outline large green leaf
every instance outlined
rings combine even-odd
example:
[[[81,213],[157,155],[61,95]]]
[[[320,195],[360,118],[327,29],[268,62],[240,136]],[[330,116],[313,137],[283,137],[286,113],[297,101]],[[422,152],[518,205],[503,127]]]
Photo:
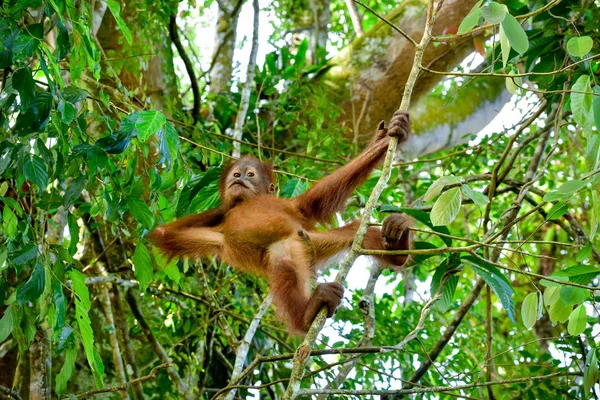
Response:
[[[18,304],[22,305],[28,302],[35,303],[44,291],[45,283],[45,269],[42,263],[40,261],[36,262],[36,263],[32,273],[28,281],[18,290],[17,295],[17,300]]]
[[[128,44],[132,45],[133,40],[132,35],[127,25],[121,16],[120,3],[115,0],[106,0],[106,3],[119,27],[123,34]]]
[[[446,185],[456,184],[460,182],[461,178],[453,176],[442,176],[432,183],[431,185],[423,196],[423,201],[429,201],[433,200],[436,196],[440,194],[443,189]]]
[[[471,267],[492,289],[499,299],[503,307],[507,312],[510,319],[515,323],[515,304],[513,298],[514,290],[510,282],[495,266],[477,258],[472,256],[465,256],[462,259],[470,262]]]
[[[129,197],[127,200],[127,205],[129,209],[138,222],[140,222],[145,228],[150,229],[154,226],[154,217],[147,204],[142,200],[138,198]]]
[[[48,183],[48,172],[47,167],[44,161],[39,157],[35,155],[31,155],[26,156],[23,165],[23,170],[25,178],[37,185],[40,191],[44,191]]]
[[[567,277],[570,282],[586,285],[592,282],[593,279],[600,275],[600,267],[591,265],[576,265],[554,273],[552,277],[557,276]]]
[[[582,304],[574,310],[571,313],[568,320],[568,330],[569,334],[574,335],[578,335],[584,332],[587,322],[587,316],[585,308],[585,305]]]
[[[527,294],[522,304],[521,313],[523,323],[528,329],[534,326],[538,318],[539,313],[538,309],[539,301],[537,292]]]
[[[162,127],[166,122],[166,117],[161,112],[157,111],[149,110],[151,111],[144,111],[140,112],[137,119],[135,123],[135,127],[138,133],[138,137],[143,143],[153,134],[157,133]]]
[[[435,203],[431,211],[430,217],[434,226],[445,226],[451,223],[457,216],[461,206],[462,200],[460,188],[452,188],[441,195]]]
[[[585,56],[586,54],[590,52],[593,46],[593,40],[588,36],[582,36],[580,37],[572,37],[567,43],[567,49],[568,53],[572,56],[581,58]]]
[[[495,24],[499,24],[504,20],[507,13],[506,6],[500,4],[494,1],[492,1],[485,4],[482,8],[482,14],[488,23],[495,25]]]
[[[584,369],[583,385],[586,393],[589,393],[592,388],[598,381],[598,372],[599,366],[596,352],[596,348],[593,347],[589,349],[586,359]]]
[[[60,371],[56,377],[56,383],[55,390],[57,395],[60,396],[65,392],[67,387],[67,383],[72,376],[75,371],[75,364],[77,357],[78,351],[77,347],[73,346],[73,347],[67,349],[65,353],[64,363]]]
[[[461,188],[464,195],[472,200],[476,205],[481,206],[479,207],[486,206],[489,202],[489,198],[480,192],[474,190],[470,187],[467,185],[462,185]]]
[[[31,69],[28,67],[24,67],[16,70],[11,76],[11,80],[12,86],[19,94],[21,102],[21,112],[26,112],[29,107],[35,96],[35,84],[33,79]]]
[[[103,388],[104,367],[100,359],[96,355],[94,344],[94,337],[90,319],[89,318],[89,307],[84,306],[82,302],[77,299],[75,301],[76,317],[79,328],[81,334],[81,338],[85,353],[96,383],[97,388]]]
[[[140,284],[140,290],[145,291],[149,283],[153,278],[153,268],[151,258],[149,253],[143,241],[140,241],[136,247],[134,254],[133,260],[135,269],[134,272],[136,278]]]
[[[561,300],[565,303],[564,304],[569,306],[581,303],[584,300],[589,296],[589,291],[585,289],[571,286],[565,286],[561,288],[560,293]]]
[[[75,293],[84,307],[85,307],[89,310],[91,306],[89,291],[85,283],[85,276],[79,271],[75,269],[71,269],[69,273],[70,279],[71,277],[72,287]]]
[[[309,186],[304,180],[294,178],[289,180],[283,187],[280,192],[280,196],[286,198],[292,198],[297,196],[301,194],[306,191]]]
[[[583,128],[585,132],[591,132],[591,129],[594,117],[592,108],[593,94],[590,84],[590,77],[587,75],[580,76],[572,87],[572,92],[570,95],[570,101],[573,117],[578,124]]]
[[[460,35],[466,33],[472,29],[476,26],[479,25],[479,21],[482,15],[481,5],[483,2],[483,0],[479,0],[474,6],[469,13],[463,20],[460,25],[457,33]]]
[[[510,43],[512,48],[520,54],[524,54],[529,48],[529,41],[526,33],[523,28],[517,20],[511,15],[507,13],[502,23],[502,27]]]
[[[13,305],[9,305],[4,311],[2,318],[0,318],[0,343],[3,343],[13,331],[15,324],[14,318]]]

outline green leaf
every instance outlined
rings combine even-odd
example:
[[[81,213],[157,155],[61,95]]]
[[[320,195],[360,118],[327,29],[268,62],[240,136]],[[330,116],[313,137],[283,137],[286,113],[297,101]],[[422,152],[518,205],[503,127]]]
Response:
[[[562,288],[562,284],[544,279],[541,279],[540,282],[541,285],[547,287],[554,287],[561,286]],[[550,277],[556,280],[567,282],[569,281],[567,277],[551,275]]]
[[[81,334],[81,338],[85,353],[96,383],[97,388],[103,388],[103,377],[104,367],[100,361],[100,366],[98,363],[98,359],[95,353],[93,332],[88,314],[89,308],[83,305],[79,299],[75,299],[76,317],[79,328]]]
[[[154,217],[152,213],[146,203],[142,200],[138,198],[129,197],[127,200],[127,205],[129,209],[138,222],[140,222],[146,229],[150,229],[154,224]]]
[[[120,11],[120,3],[115,0],[106,0],[106,3],[116,21],[126,40],[129,45],[132,45],[133,40],[132,39],[132,35],[130,31],[125,22],[121,16]]]
[[[432,183],[431,185],[423,196],[423,200],[427,202],[433,200],[436,196],[440,194],[443,188],[447,185],[457,184],[461,182],[461,178],[453,176],[442,176]]]
[[[590,52],[593,46],[593,40],[588,36],[583,36],[579,37],[572,37],[567,43],[567,50],[570,55],[576,57],[583,58],[586,54]]]
[[[510,93],[514,95],[519,93],[520,86],[520,78],[518,77],[506,77],[505,80],[505,84],[507,89]],[[509,75],[514,75],[517,73],[513,70],[511,70],[510,72],[509,70]]]
[[[482,14],[488,23],[495,25],[495,24],[499,24],[504,20],[507,13],[506,7],[496,2],[493,1],[486,4],[482,7]]]
[[[75,201],[75,200],[79,198],[81,194],[87,183],[87,176],[83,175],[76,178],[70,182],[65,192],[63,199],[63,205],[67,210]]]
[[[506,310],[511,321],[515,322],[515,305],[512,296],[515,293],[510,282],[495,266],[477,258],[472,256],[467,256],[462,258],[462,259],[470,262],[471,267],[492,289],[499,299],[504,309]]]
[[[143,111],[139,113],[139,114],[137,119],[135,123],[135,127],[137,130],[140,141],[144,142],[148,139],[150,135],[157,133],[166,122],[166,117],[161,112],[155,111]]]
[[[582,304],[578,307],[572,311],[568,319],[568,330],[569,334],[574,335],[574,336],[583,333],[586,327],[587,320],[587,316],[584,304]]]
[[[500,25],[499,30],[499,39],[501,48],[503,67],[506,68],[506,66],[510,57],[510,53],[511,49],[510,43],[502,25]]]
[[[144,242],[140,241],[136,247],[134,254],[133,260],[135,269],[134,272],[136,279],[140,282],[140,291],[145,291],[149,283],[153,278],[153,270],[151,258],[147,248],[146,247]]]
[[[557,302],[560,298],[560,290],[561,286],[554,286],[552,287],[547,287],[544,292],[543,297],[544,303],[546,306],[548,308]]]
[[[31,155],[26,156],[24,161],[23,168],[24,175],[26,179],[37,185],[40,191],[44,191],[48,183],[48,172],[47,167],[44,161],[39,157],[35,155]]]
[[[598,379],[598,361],[596,353],[596,348],[590,348],[587,355],[584,368],[583,386],[584,386],[585,393],[589,393],[593,386],[597,383]]]
[[[11,240],[15,238],[18,232],[17,228],[17,224],[18,220],[16,216],[9,206],[5,205],[3,212],[3,220],[4,234],[7,239]]]
[[[65,391],[69,380],[72,376],[75,370],[75,364],[77,357],[78,351],[77,347],[73,346],[72,348],[68,348],[65,353],[65,360],[62,367],[60,371],[56,377],[56,384],[55,389],[56,393],[60,398]]]
[[[578,180],[573,180],[565,183],[555,190],[559,193],[566,195],[570,195],[578,191],[585,186],[586,186],[587,182],[586,181]]]
[[[571,306],[580,303],[588,297],[589,297],[589,293],[586,289],[570,286],[565,286],[561,288],[560,293],[561,300],[565,303],[565,305]]]
[[[563,202],[558,202],[548,211],[547,216],[547,220],[556,220],[563,216],[567,211],[568,213],[568,205]]]
[[[471,199],[476,205],[481,206],[479,207],[486,206],[489,202],[489,198],[484,195],[480,192],[474,190],[467,185],[462,185],[462,193],[467,197]]]
[[[10,254],[10,259],[11,257],[10,263],[13,265],[24,265],[30,261],[36,258],[38,254],[38,247],[35,243],[31,243],[25,247]]]
[[[482,15],[481,5],[484,0],[479,0],[474,6],[469,13],[463,20],[460,25],[457,33],[460,35],[465,34],[476,26],[479,25],[479,21]]]
[[[21,33],[14,39],[12,50],[15,58],[24,59],[28,57],[33,57],[34,54],[40,42],[35,38],[29,35]]]
[[[75,86],[68,86],[61,91],[61,95],[64,100],[73,105],[75,105],[80,102],[85,100],[89,94],[86,90],[79,88]]]
[[[555,324],[559,322],[563,323],[567,321],[570,315],[572,310],[572,306],[566,306],[560,298],[549,308],[548,313],[551,321]]]
[[[40,261],[36,262],[36,263],[32,273],[28,281],[18,290],[17,295],[17,303],[21,305],[25,304],[26,302],[30,302],[35,303],[44,291],[45,283],[45,270],[43,265]]]
[[[529,46],[529,41],[526,33],[523,28],[515,18],[511,15],[507,13],[502,23],[503,29],[513,49],[522,55],[528,50]]]
[[[599,224],[598,211],[598,207],[600,207],[598,200],[599,195],[597,190],[592,190],[591,193],[591,203],[590,201],[591,214],[589,232],[589,239],[591,242],[594,238],[597,232]]]
[[[79,242],[79,226],[75,217],[69,212],[67,216],[68,225],[69,229],[70,237],[70,242],[68,252],[72,256],[76,253],[77,249],[77,245]]]
[[[593,98],[592,90],[590,86],[590,77],[587,75],[582,75],[577,80],[571,89],[570,98],[570,102],[574,120],[583,128],[586,133],[593,131],[591,129],[594,116],[592,108]]]
[[[588,265],[576,265],[557,272],[554,275],[556,276],[567,277],[570,282],[586,285],[592,282],[593,279],[600,275],[600,267],[596,266]]]
[[[596,127],[597,130],[600,131],[600,85],[595,85],[593,89],[594,94],[592,102],[593,102],[593,113],[594,123]],[[597,132],[593,135],[598,136]]]
[[[35,84],[32,75],[31,69],[29,67],[17,69],[11,76],[11,80],[13,88],[18,92],[20,97],[21,103],[21,112],[26,112],[29,107],[35,96]]]
[[[528,329],[534,326],[538,318],[539,313],[538,310],[538,306],[539,302],[538,297],[538,293],[534,292],[526,296],[522,304],[521,313],[523,323],[527,329]]]
[[[177,283],[181,282],[180,281],[180,273],[176,263],[174,262],[170,262],[165,265],[164,270],[168,277]]]
[[[14,318],[13,305],[11,305],[6,308],[0,321],[0,343],[4,342],[12,332],[14,328],[15,324]]]
[[[283,187],[280,192],[280,197],[288,198],[292,198],[298,196],[304,192],[308,189],[308,185],[305,181],[298,179],[294,178],[289,180]]]
[[[71,269],[69,273],[70,279],[71,277],[72,287],[74,291],[82,305],[84,307],[88,310],[91,308],[91,304],[89,295],[89,291],[85,283],[85,276],[79,271],[75,269]]]
[[[457,216],[460,209],[462,200],[461,193],[459,188],[453,188],[442,194],[438,199],[432,208],[430,216],[433,224],[437,226],[441,225],[445,226],[451,223]]]

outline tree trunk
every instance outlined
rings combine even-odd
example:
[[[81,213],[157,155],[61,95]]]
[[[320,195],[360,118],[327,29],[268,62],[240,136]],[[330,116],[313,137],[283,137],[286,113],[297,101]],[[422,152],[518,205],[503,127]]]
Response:
[[[228,91],[231,81],[233,69],[233,58],[235,47],[237,26],[242,0],[238,2],[231,0],[220,0],[217,19],[215,38],[215,48],[213,56],[213,62],[210,73],[210,94],[216,94]]]
[[[344,111],[337,123],[347,126],[352,133],[355,142],[361,145],[370,140],[372,131],[379,121],[388,119],[399,106],[405,83],[411,67],[410,61],[414,55],[414,46],[406,39],[381,20],[364,35],[358,38],[330,61],[331,68],[317,80],[332,91],[332,97],[336,103],[340,104]],[[447,71],[452,69],[466,57],[473,49],[472,39],[465,39],[457,43],[429,44],[422,63],[435,70]],[[421,0],[408,0],[384,17],[400,28],[416,41],[420,40],[425,24],[427,1]],[[448,0],[444,4],[433,29],[433,34],[439,36],[447,28],[457,28],[477,0]],[[436,85],[441,79],[441,75],[422,73],[417,82],[413,91],[413,105]]]

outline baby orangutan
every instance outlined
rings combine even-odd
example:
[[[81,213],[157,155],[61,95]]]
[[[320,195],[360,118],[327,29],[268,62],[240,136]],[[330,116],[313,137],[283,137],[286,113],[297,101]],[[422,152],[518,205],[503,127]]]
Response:
[[[305,334],[321,306],[327,306],[329,317],[333,316],[343,297],[344,289],[340,283],[319,283],[311,296],[309,285],[316,271],[326,265],[327,260],[350,248],[359,225],[358,219],[343,227],[323,232],[315,230],[316,223],[328,223],[334,214],[343,209],[353,190],[364,182],[372,171],[383,161],[391,136],[399,137],[399,143],[407,140],[409,132],[409,117],[407,113],[396,112],[386,130],[383,120],[379,125],[373,140],[360,155],[328,176],[315,183],[308,191],[293,199],[276,198],[272,165],[247,156],[228,166],[222,173],[220,180],[221,206],[159,227],[149,235],[150,239],[169,257],[181,256],[198,257],[210,255],[216,256],[240,270],[267,277],[279,312],[285,317],[292,332]],[[408,228],[415,222],[404,214],[392,214],[384,220],[382,229],[370,227],[363,242],[364,249],[407,250],[412,245]],[[397,270],[407,262],[407,255],[377,256],[378,261]]]

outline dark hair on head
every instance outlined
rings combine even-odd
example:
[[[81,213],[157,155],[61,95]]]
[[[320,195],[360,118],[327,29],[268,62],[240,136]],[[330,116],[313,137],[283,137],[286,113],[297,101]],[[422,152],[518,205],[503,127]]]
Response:
[[[221,173],[219,185],[221,193],[222,195],[225,190],[225,181],[227,176],[233,167],[237,164],[244,161],[250,162],[256,166],[261,176],[265,176],[269,178],[269,183],[274,183],[275,178],[273,168],[273,162],[263,162],[253,156],[245,155],[238,159],[230,162],[226,165]]]

